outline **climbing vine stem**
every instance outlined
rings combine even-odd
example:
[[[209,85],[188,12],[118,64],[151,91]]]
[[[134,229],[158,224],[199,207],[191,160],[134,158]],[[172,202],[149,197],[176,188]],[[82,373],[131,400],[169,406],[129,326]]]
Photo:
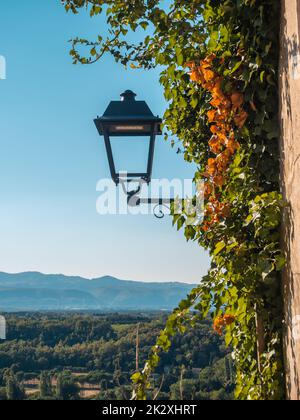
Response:
[[[134,398],[147,399],[149,391],[151,375],[160,362],[160,354],[171,346],[172,336],[193,327],[196,319],[212,316],[212,326],[218,334],[223,334],[227,345],[231,347],[236,369],[236,399],[267,400],[284,398],[284,380],[282,360],[282,311],[280,273],[285,263],[280,247],[280,227],[283,204],[279,190],[278,101],[279,0],[172,0],[170,8],[160,0],[62,0],[67,10],[77,13],[80,8],[87,7],[91,15],[106,14],[109,31],[105,39],[100,34],[96,41],[74,38],[71,54],[75,63],[88,64],[97,61],[106,53],[112,54],[117,62],[137,70],[158,67],[162,68],[160,79],[168,105],[164,120],[167,138],[176,136],[181,142],[185,160],[196,163],[195,181],[202,178],[205,183],[205,211],[203,225],[191,226],[184,215],[174,215],[174,223],[178,229],[184,229],[186,238],[197,242],[211,253],[212,265],[208,274],[171,315],[152,350],[143,370],[133,375]],[[135,32],[139,42],[127,42],[129,32]]]

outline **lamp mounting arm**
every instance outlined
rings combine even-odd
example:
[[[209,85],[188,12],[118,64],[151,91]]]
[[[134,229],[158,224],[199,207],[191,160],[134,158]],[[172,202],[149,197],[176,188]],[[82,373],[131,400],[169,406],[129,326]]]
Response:
[[[137,207],[141,205],[155,205],[154,210],[154,214],[157,219],[162,219],[165,215],[162,209],[164,207],[169,210],[172,203],[177,202],[183,201],[183,199],[175,198],[177,199],[171,198],[140,198],[139,195],[141,192],[143,184],[148,184],[147,179],[141,179],[136,181],[134,180],[127,181],[120,179],[119,182],[122,187],[124,194],[127,195],[127,200],[128,206],[133,207]],[[138,182],[138,187],[129,191],[126,186],[130,182]]]

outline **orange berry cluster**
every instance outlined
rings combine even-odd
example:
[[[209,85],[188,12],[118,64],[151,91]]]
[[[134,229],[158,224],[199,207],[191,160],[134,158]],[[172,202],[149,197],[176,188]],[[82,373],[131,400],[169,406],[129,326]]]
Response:
[[[243,109],[244,101],[244,95],[238,92],[234,92],[229,95],[225,94],[222,89],[223,79],[214,71],[213,64],[216,57],[213,53],[205,59],[201,61],[199,66],[194,62],[185,64],[191,70],[190,74],[191,80],[201,84],[202,87],[211,93],[212,97],[210,104],[213,108],[207,112],[208,121],[211,125],[210,129],[212,136],[209,141],[210,152],[216,156],[209,159],[206,167],[206,171],[202,176],[206,178],[205,189],[205,197],[208,202],[206,209],[206,218],[203,227],[203,231],[208,231],[210,226],[219,222],[230,214],[230,207],[225,203],[220,202],[219,193],[226,180],[226,174],[236,151],[240,146],[238,142],[235,138],[234,125],[239,128],[243,127],[248,117],[247,112]]]
[[[230,325],[234,323],[236,319],[235,316],[229,314],[217,318],[215,319],[213,327],[216,332],[220,335],[222,336],[223,334],[223,330],[225,327]]]

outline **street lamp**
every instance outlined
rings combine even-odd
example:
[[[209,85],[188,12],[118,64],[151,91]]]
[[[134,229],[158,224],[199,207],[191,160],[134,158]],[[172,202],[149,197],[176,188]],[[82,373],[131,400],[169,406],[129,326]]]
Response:
[[[120,182],[120,173],[116,171],[115,161],[111,143],[111,138],[116,137],[121,137],[125,141],[129,139],[137,141],[147,141],[147,138],[150,138],[149,144],[148,159],[147,166],[143,172],[131,172],[127,174],[127,181],[137,180],[142,180],[148,184],[151,182],[155,143],[156,135],[161,135],[161,125],[162,121],[159,117],[155,117],[149,108],[145,101],[135,101],[136,94],[129,90],[121,94],[121,101],[111,101],[103,116],[94,120],[95,124],[100,135],[104,137],[109,164],[111,176],[117,186]]]
[[[116,185],[121,184],[128,198],[128,205],[132,207],[138,206],[142,204],[153,205],[157,207],[168,206],[179,199],[169,198],[141,198],[138,196],[144,183],[150,184],[151,181],[154,155],[155,141],[157,135],[162,135],[161,126],[162,121],[160,117],[155,117],[145,101],[135,101],[136,94],[130,90],[126,90],[121,96],[121,101],[112,101],[107,108],[102,117],[98,117],[94,121],[100,136],[104,136],[105,145],[112,179]],[[147,166],[143,172],[138,171],[132,172],[121,173],[116,170],[115,159],[111,142],[114,137],[120,137],[124,141],[132,141],[140,142],[149,139],[149,146]],[[126,190],[125,183],[135,182],[138,183],[138,187],[130,191]],[[164,215],[160,208],[155,217],[161,218]]]

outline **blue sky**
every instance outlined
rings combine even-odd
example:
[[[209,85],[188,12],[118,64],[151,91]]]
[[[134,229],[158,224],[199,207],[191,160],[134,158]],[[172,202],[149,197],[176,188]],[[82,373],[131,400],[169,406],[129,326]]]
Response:
[[[75,35],[90,37],[105,29],[101,18],[90,19],[84,12],[77,16],[66,13],[58,0],[32,0],[28,1],[0,2],[0,55],[5,56],[7,63],[7,80],[0,80],[0,187],[1,195],[0,218],[0,270],[9,272],[36,271],[93,277],[112,275],[120,278],[147,281],[181,281],[195,284],[207,270],[209,262],[208,256],[195,244],[186,242],[182,232],[178,233],[172,226],[170,216],[159,221],[152,216],[100,216],[96,211],[96,185],[99,179],[109,177],[109,172],[103,141],[98,135],[93,124],[93,118],[102,114],[111,99],[118,99],[120,93],[126,89],[133,89],[140,99],[145,99],[155,114],[162,115],[166,107],[157,71],[126,70],[107,56],[98,64],[91,66],[73,66],[69,54],[68,40]],[[153,176],[157,178],[192,178],[194,166],[185,163],[160,136],[157,143]]]

